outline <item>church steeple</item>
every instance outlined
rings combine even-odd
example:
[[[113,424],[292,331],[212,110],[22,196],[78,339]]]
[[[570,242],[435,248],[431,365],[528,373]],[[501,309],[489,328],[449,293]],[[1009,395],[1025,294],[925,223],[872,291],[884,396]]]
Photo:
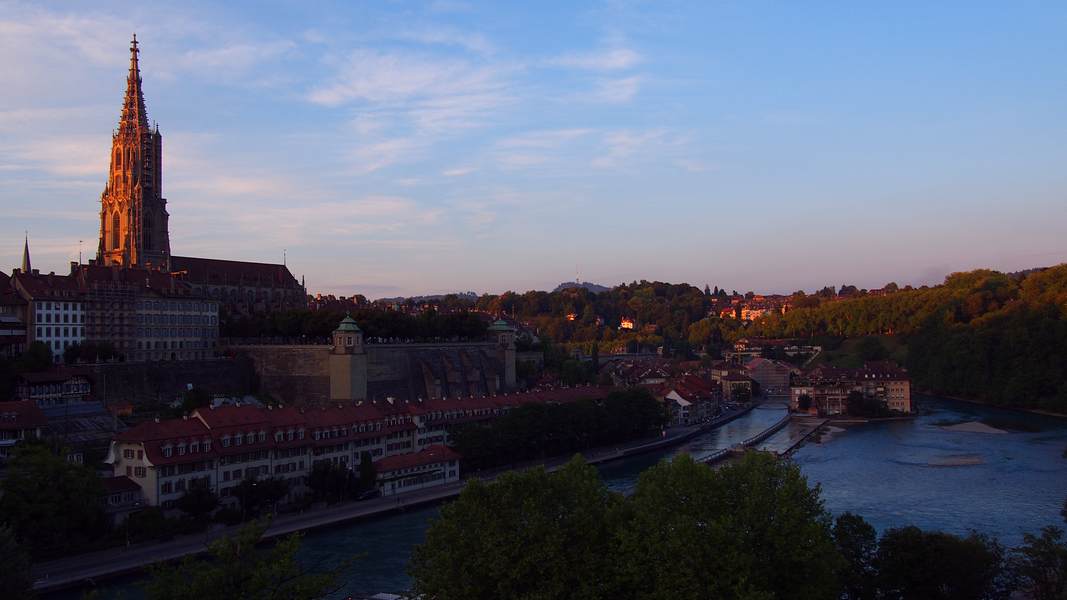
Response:
[[[119,123],[119,131],[129,131],[136,128],[142,128],[146,132],[150,131],[142,88],[142,82],[139,67],[139,49],[136,34],[133,34],[130,49],[130,64],[127,82],[127,88]]]
[[[22,261],[22,273],[31,273],[31,268],[32,268],[29,249],[28,244],[28,231],[26,234],[24,245],[24,251]]]
[[[118,125],[113,136],[109,175],[101,200],[100,242],[97,257],[104,264],[169,269],[170,252],[169,239],[169,215],[166,210],[166,201],[162,196],[162,137],[157,128],[153,130],[149,125],[139,66],[139,44],[134,34],[130,47],[130,61],[125,97]]]

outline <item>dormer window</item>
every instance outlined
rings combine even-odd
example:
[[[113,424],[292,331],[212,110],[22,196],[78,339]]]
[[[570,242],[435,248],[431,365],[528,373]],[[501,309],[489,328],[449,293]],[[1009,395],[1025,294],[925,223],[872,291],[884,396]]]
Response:
[[[284,433],[280,431],[275,432],[275,441],[278,442],[282,442],[284,438]]]
[[[171,457],[173,449],[172,446],[168,445],[162,448],[164,458],[165,457]]]
[[[301,427],[298,431],[298,436],[301,441],[305,438],[305,430]]]
[[[260,430],[259,435],[259,442],[263,443],[266,439],[266,434],[265,430]]]
[[[204,448],[204,452],[210,452],[211,450],[211,446],[212,444],[210,439],[205,439],[203,443]]]
[[[249,432],[246,436],[246,443],[250,445],[255,443],[256,439],[255,433],[251,432]]]
[[[181,443],[177,445],[178,455],[183,457],[186,453],[187,448],[185,443]]]
[[[233,441],[235,446],[239,446],[242,445],[243,439],[243,437],[239,434],[237,434],[233,436]]]
[[[195,441],[190,442],[189,447],[189,452],[191,453],[195,453],[199,452],[200,448],[200,444],[199,441]]]

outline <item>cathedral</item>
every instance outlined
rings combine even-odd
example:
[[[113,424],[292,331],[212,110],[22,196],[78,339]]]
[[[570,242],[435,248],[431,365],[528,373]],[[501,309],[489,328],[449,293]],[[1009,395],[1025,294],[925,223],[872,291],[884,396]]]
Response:
[[[108,179],[100,200],[100,233],[96,264],[167,272],[186,282],[199,294],[213,299],[232,312],[251,313],[306,307],[306,289],[284,265],[176,256],[171,255],[167,202],[162,193],[162,137],[157,125],[150,124],[147,114],[139,65],[139,47],[135,34],[130,47],[130,62],[125,97],[117,129],[113,135]]]

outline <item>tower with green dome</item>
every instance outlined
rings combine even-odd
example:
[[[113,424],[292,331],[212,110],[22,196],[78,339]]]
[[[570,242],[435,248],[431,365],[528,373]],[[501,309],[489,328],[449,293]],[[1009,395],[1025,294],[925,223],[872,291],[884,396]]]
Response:
[[[503,319],[498,319],[490,325],[487,330],[490,337],[497,345],[497,354],[504,372],[504,388],[513,389],[516,384],[516,350],[515,341],[516,329]]]
[[[367,396],[367,359],[362,332],[353,318],[348,314],[341,322],[332,335],[333,343],[329,358],[330,390],[330,399],[336,401],[350,401],[365,400]]]

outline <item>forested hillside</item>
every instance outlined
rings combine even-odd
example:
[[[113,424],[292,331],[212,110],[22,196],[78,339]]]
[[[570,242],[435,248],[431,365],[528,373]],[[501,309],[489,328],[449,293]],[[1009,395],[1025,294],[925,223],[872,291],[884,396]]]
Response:
[[[775,337],[797,337],[824,335],[853,337],[882,334],[898,335],[908,344],[908,367],[918,387],[945,394],[959,395],[1001,404],[1067,412],[1067,264],[1017,277],[986,270],[952,274],[942,286],[900,292],[880,297],[868,297],[823,303],[815,307],[794,309],[785,315],[774,315],[755,322],[747,333]]]

